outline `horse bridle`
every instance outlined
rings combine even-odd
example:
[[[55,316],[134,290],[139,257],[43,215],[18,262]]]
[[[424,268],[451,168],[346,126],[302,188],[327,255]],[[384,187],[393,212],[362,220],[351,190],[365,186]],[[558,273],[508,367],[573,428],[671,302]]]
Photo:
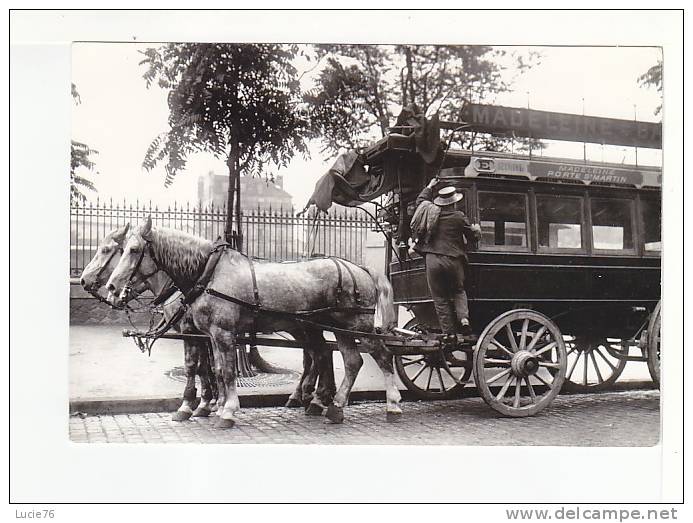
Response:
[[[119,299],[125,301],[131,292],[132,292],[136,276],[143,261],[146,250],[149,249],[152,260],[156,268],[156,270],[147,275],[142,275],[141,279],[143,282],[147,280],[160,270],[149,241],[143,237],[145,244],[140,253],[140,255],[124,287],[120,294]]]
[[[95,282],[98,286],[99,279],[105,270],[110,264],[117,252],[122,254],[123,250],[122,246],[118,245],[111,253],[107,260],[101,267],[97,273],[94,279]],[[108,305],[112,308],[112,304],[105,298],[101,296],[98,292],[99,287],[95,287],[91,285],[85,289],[87,292],[99,301]]]

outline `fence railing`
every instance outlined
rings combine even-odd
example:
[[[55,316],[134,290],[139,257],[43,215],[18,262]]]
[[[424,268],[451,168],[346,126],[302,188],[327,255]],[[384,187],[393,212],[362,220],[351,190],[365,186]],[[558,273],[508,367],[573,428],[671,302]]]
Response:
[[[367,232],[374,227],[372,219],[366,214],[357,210],[344,208],[331,210],[328,214],[296,216],[294,209],[258,209],[244,211],[241,220],[244,238],[244,251],[252,257],[273,261],[295,260],[318,254],[343,257],[356,263],[363,263]],[[111,200],[72,205],[70,209],[70,276],[78,276],[94,254],[99,244],[109,232],[128,223],[134,226],[151,216],[154,226],[173,228],[212,240],[224,235],[227,212],[225,207],[175,204],[164,208],[151,204],[116,202]]]

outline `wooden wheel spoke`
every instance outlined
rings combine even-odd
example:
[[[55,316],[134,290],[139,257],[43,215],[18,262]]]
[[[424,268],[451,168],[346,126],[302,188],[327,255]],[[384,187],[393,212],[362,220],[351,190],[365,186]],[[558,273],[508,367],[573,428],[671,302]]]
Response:
[[[445,372],[453,379],[455,383],[460,382],[461,380],[455,377],[452,373],[449,367],[450,366],[445,365],[442,367]]]
[[[548,351],[553,349],[557,346],[557,342],[553,341],[555,342],[551,342],[533,353],[536,357]],[[528,350],[532,350],[530,349],[528,348]]]
[[[513,375],[510,375],[506,381],[504,383],[501,389],[497,395],[496,396],[496,400],[499,401],[504,397],[508,389],[509,388],[514,377]]]
[[[594,366],[597,377],[599,383],[603,383],[605,379],[603,379],[599,368],[597,362],[596,358],[594,354],[594,350],[590,352],[590,356]]]
[[[428,366],[424,364],[414,376],[411,380],[413,382],[423,373]]]
[[[566,379],[569,381],[580,359],[580,355],[578,353],[578,355],[574,360],[568,373]]]
[[[429,367],[429,375],[427,380],[426,391],[428,391],[430,390],[430,386],[433,373],[433,368],[431,367]]]
[[[532,339],[532,340],[527,348],[528,351],[532,351],[532,350],[543,335],[546,331],[548,327],[546,325],[542,325],[542,327],[537,331]]]
[[[566,355],[568,356],[577,350],[578,350],[578,347],[574,345],[567,353]]]
[[[402,364],[404,367],[417,363],[424,361],[424,357],[421,357],[421,358],[414,360],[410,360]]]
[[[484,358],[484,362],[498,365],[502,365],[506,366],[511,364],[511,360],[504,359],[488,358]]]
[[[530,398],[532,403],[536,403],[536,394],[534,390],[533,386],[530,381],[530,379],[527,375],[524,379],[527,385],[528,390],[530,395]]]
[[[583,353],[585,361],[584,360],[583,377],[583,384],[586,386],[588,382],[588,373],[589,359],[588,352],[586,349]]]
[[[515,354],[507,348],[496,340],[492,339],[488,342],[493,345],[495,345],[494,346],[507,354],[512,357]]]
[[[443,393],[447,392],[447,390],[444,384],[442,375],[440,371],[440,367],[436,367],[436,370],[438,378],[440,383],[441,389]]]
[[[524,350],[526,346],[527,336],[529,323],[529,319],[525,319],[523,322],[522,328],[519,348],[520,350]]]
[[[543,361],[539,361],[538,364],[542,367],[549,368],[560,369],[561,366],[560,363],[549,362]]]
[[[553,389],[552,384],[550,384],[543,379],[537,372],[534,376],[536,378],[550,389]]]
[[[518,346],[515,337],[514,333],[511,326],[511,322],[510,322],[505,325],[507,335],[511,345],[513,352],[517,352],[518,350]]]
[[[493,377],[486,381],[487,385],[489,385],[495,382],[504,376],[510,373],[512,369],[507,369],[493,376]]]
[[[609,366],[612,370],[612,372],[616,372],[617,368],[611,363],[601,351],[598,347],[596,350],[596,351],[600,356]]]
[[[520,404],[521,382],[520,378],[516,378],[515,389],[515,393],[514,397],[513,406],[515,408],[519,408]]]

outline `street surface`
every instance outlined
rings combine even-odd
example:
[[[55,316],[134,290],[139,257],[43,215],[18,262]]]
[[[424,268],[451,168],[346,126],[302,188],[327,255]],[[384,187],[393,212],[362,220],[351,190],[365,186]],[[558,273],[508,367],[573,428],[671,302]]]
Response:
[[[659,437],[659,391],[650,390],[581,395],[563,395],[556,398],[552,405],[534,417],[522,418],[502,418],[478,397],[449,401],[403,402],[403,418],[397,423],[385,422],[385,403],[367,402],[351,405],[346,408],[344,425],[325,425],[324,418],[305,416],[302,409],[272,408],[247,408],[242,410],[233,429],[221,430],[214,427],[215,417],[193,419],[182,423],[171,421],[171,413],[155,413],[87,416],[71,416],[69,425],[70,439],[77,443],[217,443],[351,444],[524,445],[577,446],[649,446],[657,444]]]

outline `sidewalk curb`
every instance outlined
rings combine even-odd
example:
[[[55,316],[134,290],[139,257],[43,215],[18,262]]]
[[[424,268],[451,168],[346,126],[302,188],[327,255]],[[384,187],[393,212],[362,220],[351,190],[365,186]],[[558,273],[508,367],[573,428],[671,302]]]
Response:
[[[136,397],[132,398],[108,398],[96,399],[76,398],[69,400],[69,413],[83,413],[94,415],[136,414],[150,412],[174,412],[180,406],[182,399],[178,397],[157,397],[141,398]],[[288,394],[250,394],[239,396],[241,408],[279,407],[285,404],[289,396]],[[614,392],[656,389],[651,381],[630,381],[628,382],[618,383],[604,392]],[[349,401],[384,401],[384,390],[370,390],[368,391],[353,391]],[[465,388],[462,398],[479,397],[474,387]],[[401,391],[403,401],[417,401],[410,391],[405,390]],[[576,393],[561,391],[561,395],[570,395]],[[195,400],[194,408],[199,400]],[[599,394],[598,391],[591,394]]]

